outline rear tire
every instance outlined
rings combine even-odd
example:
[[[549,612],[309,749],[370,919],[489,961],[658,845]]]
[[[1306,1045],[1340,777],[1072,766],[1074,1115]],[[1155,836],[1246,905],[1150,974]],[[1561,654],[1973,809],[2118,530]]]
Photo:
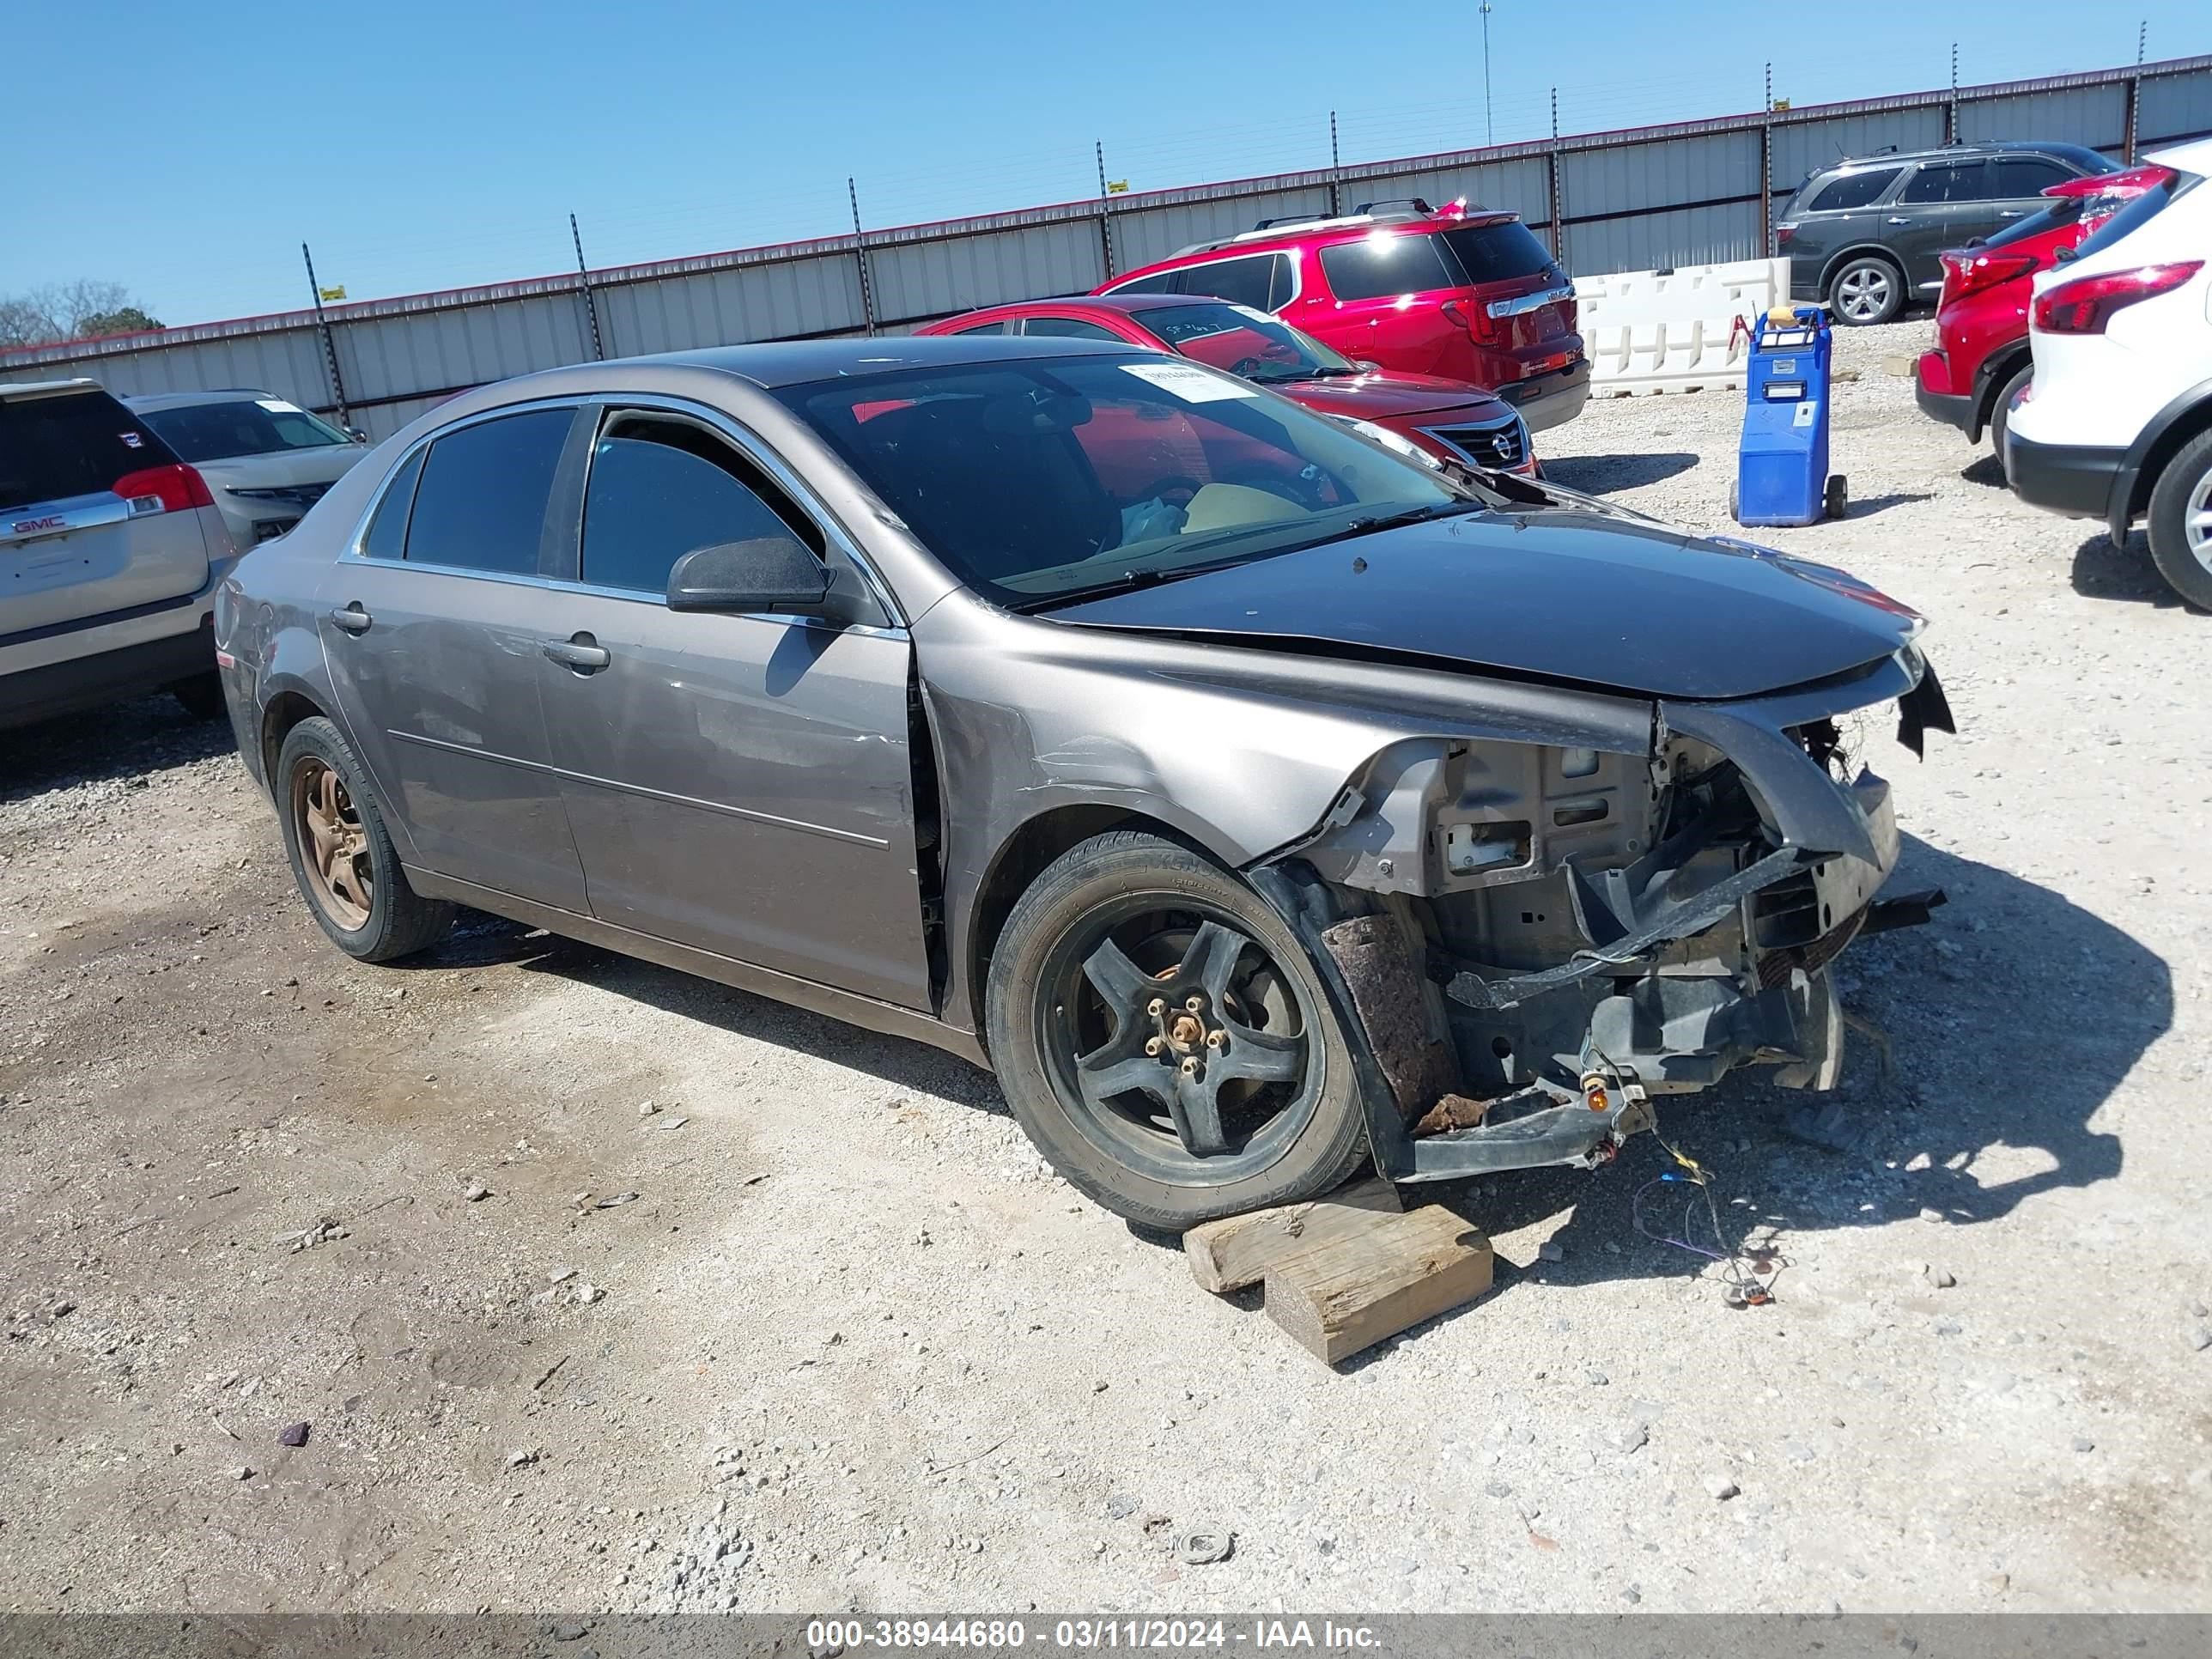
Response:
[[[2200,609],[2212,611],[2212,431],[2195,437],[2166,461],[2150,494],[2148,529],[2151,554],[2160,575],[2184,599]]]
[[[1848,326],[1871,326],[1888,323],[1898,315],[1905,305],[1905,284],[1901,270],[1884,257],[1868,255],[1850,259],[1836,274],[1829,287],[1829,305],[1832,315]]]
[[[225,699],[220,676],[215,670],[173,682],[166,688],[191,719],[202,720],[221,718],[226,712]]]
[[[1197,851],[1147,833],[1115,830],[1079,844],[1046,869],[1014,906],[992,959],[984,1002],[993,1064],[1018,1123],[1060,1175],[1105,1208],[1140,1224],[1176,1232],[1208,1219],[1316,1197],[1346,1180],[1367,1156],[1364,1119],[1349,1046],[1306,950],[1273,908],[1243,882]],[[1171,1103],[1195,1064],[1194,1088],[1215,1090],[1221,1150],[1191,1151],[1193,1108]],[[1209,937],[1229,958],[1208,999],[1191,966],[1206,957]],[[1113,1094],[1101,1080],[1108,1067],[1165,1090],[1163,1100],[1139,1080]],[[1102,958],[1134,971],[1109,1000]],[[1279,1081],[1239,1078],[1242,1066],[1274,1063]]]
[[[2021,392],[2033,379],[2033,362],[2014,371],[1998,392],[1989,424],[1994,452],[2002,470],[2006,465],[2005,451],[2012,404]]]
[[[312,915],[338,948],[357,960],[381,963],[416,953],[443,937],[453,923],[456,908],[448,902],[422,898],[406,882],[378,799],[343,735],[329,719],[314,715],[293,726],[282,744],[275,772],[273,789],[292,872]]]

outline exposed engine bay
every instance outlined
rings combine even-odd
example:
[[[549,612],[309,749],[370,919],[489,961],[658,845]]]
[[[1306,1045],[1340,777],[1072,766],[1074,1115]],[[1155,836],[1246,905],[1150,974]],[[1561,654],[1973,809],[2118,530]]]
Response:
[[[1899,741],[1918,753],[1926,730],[1951,730],[1951,715],[1932,671],[1910,648],[1849,682],[1730,706],[1659,703],[1648,753],[1461,739],[1407,739],[1382,750],[1352,781],[1320,829],[1267,874],[1292,889],[1317,934],[1368,1038],[1405,1134],[1377,1127],[1377,1153],[1403,1179],[1610,1159],[1626,1135],[1650,1126],[1650,1099],[1706,1089],[1741,1065],[1769,1066],[1784,1087],[1832,1089],[1843,1063],[1844,1022],[1828,968],[1860,933],[1924,921],[1941,891],[1878,898],[1899,856],[1889,784],[1855,755],[1838,720],[1894,698]]]

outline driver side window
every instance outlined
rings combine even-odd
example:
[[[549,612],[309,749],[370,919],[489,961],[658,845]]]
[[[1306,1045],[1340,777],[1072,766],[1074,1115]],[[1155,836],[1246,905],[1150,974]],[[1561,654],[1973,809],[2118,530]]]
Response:
[[[681,416],[618,411],[608,419],[594,445],[584,508],[580,579],[592,586],[661,595],[676,560],[697,548],[775,536],[795,536],[820,556],[825,549],[821,531],[755,465],[709,428]]]

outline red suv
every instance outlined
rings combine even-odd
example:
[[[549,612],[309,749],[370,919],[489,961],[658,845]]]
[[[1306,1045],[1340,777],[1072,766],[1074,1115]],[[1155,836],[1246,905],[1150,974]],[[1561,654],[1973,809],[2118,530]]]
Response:
[[[2126,202],[2160,185],[2172,175],[2164,167],[2143,166],[2130,170],[2069,180],[2042,191],[2051,204],[2010,224],[1986,240],[1939,255],[1945,276],[1936,315],[1936,345],[1919,357],[1915,399],[1923,413],[1962,429],[1976,443],[1987,426],[2001,461],[2004,454],[2006,425],[2010,406],[2032,374],[2028,315],[2035,274],[2063,262],[2090,232]]]
[[[1571,283],[1553,256],[1515,215],[1452,204],[1440,211],[1415,198],[1407,203],[1364,204],[1350,216],[1290,222],[1269,221],[1239,236],[1198,245],[1095,289],[1098,295],[1169,294],[1217,297],[1277,315],[1349,357],[1403,373],[1437,376],[1489,388],[1519,411],[1533,431],[1556,426],[1577,414],[1589,396],[1589,374]]]
[[[1316,412],[1356,425],[1383,429],[1367,434],[1394,447],[1413,447],[1436,459],[1532,476],[1536,471],[1533,448],[1522,417],[1495,396],[1476,386],[1428,376],[1390,374],[1352,362],[1311,337],[1249,307],[1196,295],[1127,294],[1028,301],[982,309],[928,325],[915,332],[925,336],[1005,333],[1114,341],[1181,355],[1268,387]]]

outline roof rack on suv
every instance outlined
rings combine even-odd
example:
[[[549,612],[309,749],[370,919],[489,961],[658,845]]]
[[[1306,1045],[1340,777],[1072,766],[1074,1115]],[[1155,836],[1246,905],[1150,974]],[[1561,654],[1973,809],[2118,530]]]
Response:
[[[1176,250],[1172,258],[1228,247],[1248,241],[1279,236],[1292,232],[1356,226],[1410,223],[1436,216],[1438,211],[1420,198],[1413,198],[1362,204],[1348,213],[1332,216],[1285,216],[1260,220],[1251,230],[1198,242]],[[1462,200],[1444,210],[1447,214],[1464,211],[1467,204]]]

